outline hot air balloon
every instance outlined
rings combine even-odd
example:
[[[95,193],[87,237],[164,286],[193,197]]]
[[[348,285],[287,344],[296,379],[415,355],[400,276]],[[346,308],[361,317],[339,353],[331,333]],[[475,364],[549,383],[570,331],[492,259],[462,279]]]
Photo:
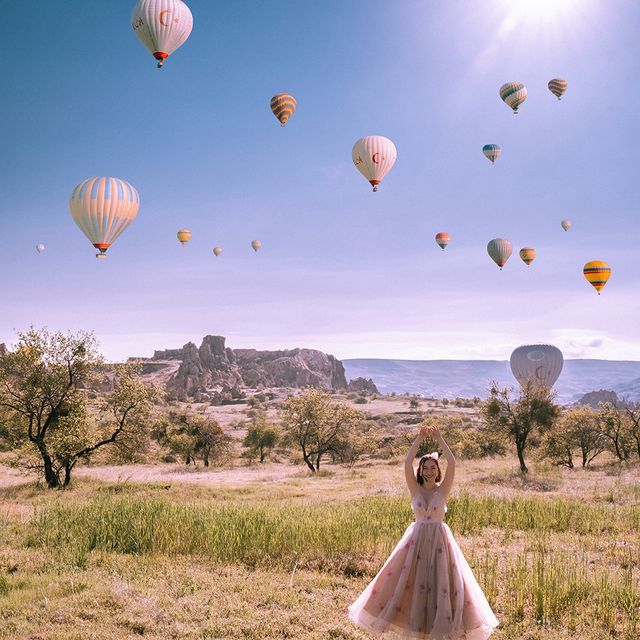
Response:
[[[487,250],[489,255],[500,268],[500,271],[508,260],[512,253],[512,246],[509,241],[501,238],[497,238],[490,241],[487,246]]]
[[[516,82],[509,82],[501,86],[499,92],[501,98],[517,115],[519,106],[525,101],[528,92],[526,88],[522,83]]]
[[[559,78],[554,78],[548,82],[548,87],[551,92],[560,100],[562,95],[564,94],[568,86],[568,82],[566,80]]]
[[[70,211],[74,220],[95,248],[99,249],[100,253],[96,254],[96,258],[106,258],[106,252],[111,245],[137,216],[140,201],[138,193],[135,188],[125,181],[117,178],[109,177],[93,177],[85,180],[75,187],[71,195],[69,203]]]
[[[369,182],[373,187],[374,192],[378,190],[378,186],[387,173],[389,172],[395,163],[397,156],[397,151],[393,142],[388,138],[381,136],[365,136],[357,141],[354,145],[352,151],[352,158],[356,167]]]
[[[436,234],[435,239],[436,243],[441,247],[443,251],[450,242],[450,234],[446,232],[440,232]]]
[[[40,243],[35,246],[37,253],[42,253],[45,249],[45,245],[41,243]]]
[[[251,243],[252,248],[257,252],[260,248],[261,248],[262,244],[260,240],[253,240]]]
[[[187,244],[190,240],[192,235],[191,231],[187,229],[182,229],[177,232],[177,238],[179,241],[183,246]]]
[[[572,226],[572,224],[571,220],[565,219],[566,220],[562,220],[561,223],[562,228],[566,231]]]
[[[275,95],[271,100],[270,106],[273,113],[280,122],[282,127],[284,127],[289,118],[294,114],[297,104],[296,99],[290,94],[283,93]]]
[[[485,156],[493,163],[496,161],[501,154],[501,149],[498,145],[494,144],[487,144],[483,146],[482,150]]]
[[[519,255],[523,262],[528,266],[531,264],[536,257],[536,252],[535,248],[531,247],[525,247],[520,250]]]
[[[187,39],[192,31],[193,19],[190,9],[182,0],[139,0],[132,12],[132,27],[135,34],[158,62],[156,67],[161,68],[167,57],[181,46]]]
[[[213,250],[214,255],[217,257],[222,253],[223,249],[220,247],[214,247]]]
[[[518,382],[524,387],[530,382],[535,386],[551,389],[557,380],[563,368],[563,356],[560,350],[555,346],[546,344],[523,345],[515,349],[511,355],[510,360],[511,371]]]
[[[598,260],[592,261],[585,264],[583,268],[583,273],[588,282],[595,288],[599,296],[602,289],[603,289],[611,274],[611,267],[606,262]]]

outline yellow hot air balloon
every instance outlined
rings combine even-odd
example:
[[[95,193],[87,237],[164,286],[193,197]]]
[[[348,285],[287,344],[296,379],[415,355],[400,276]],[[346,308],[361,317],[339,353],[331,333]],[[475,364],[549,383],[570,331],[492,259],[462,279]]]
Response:
[[[611,267],[606,262],[598,260],[592,261],[585,264],[583,268],[583,273],[588,282],[595,288],[599,296],[602,289],[603,289],[611,274]]]
[[[252,248],[257,252],[260,248],[261,248],[262,244],[260,240],[253,240],[251,243]]]
[[[177,238],[179,241],[183,246],[187,244],[191,238],[192,234],[190,230],[186,229],[182,229],[177,232]]]
[[[535,248],[531,247],[525,247],[520,250],[519,255],[523,262],[528,266],[531,264],[536,257],[536,252]]]
[[[214,247],[213,250],[214,255],[217,257],[222,253],[223,249],[220,247]]]
[[[94,177],[83,181],[73,190],[69,202],[70,212],[75,222],[94,246],[100,253],[96,254],[96,258],[106,258],[106,252],[111,245],[137,216],[140,202],[138,193],[130,184],[121,179],[110,177]]]
[[[297,101],[291,94],[282,93],[274,96],[271,100],[270,105],[271,109],[275,116],[280,122],[282,127],[284,127],[289,118],[294,114],[297,106]]]

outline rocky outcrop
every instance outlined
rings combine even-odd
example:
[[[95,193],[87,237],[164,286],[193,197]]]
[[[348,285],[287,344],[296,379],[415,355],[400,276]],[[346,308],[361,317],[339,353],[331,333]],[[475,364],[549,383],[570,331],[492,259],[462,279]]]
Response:
[[[582,405],[589,406],[595,409],[600,409],[601,404],[608,403],[616,405],[619,404],[619,399],[617,395],[614,391],[604,390],[597,391],[593,391],[586,394],[576,403]]]
[[[207,335],[199,348],[190,342],[180,350],[155,351],[153,360],[163,358],[180,352],[182,361],[177,371],[167,382],[167,390],[171,396],[180,399],[199,396],[208,392],[213,395],[222,390],[232,390],[247,387],[301,387],[310,386],[328,389],[347,389],[343,364],[333,356],[316,350],[300,348],[280,351],[260,351],[253,349],[232,349],[225,346],[225,337]]]
[[[153,360],[182,360],[184,356],[184,349],[169,349],[167,350],[158,350],[154,351]]]
[[[371,393],[378,394],[379,392],[375,384],[371,378],[367,379],[363,377],[358,377],[358,378],[350,380],[346,389],[351,392],[364,393]]]

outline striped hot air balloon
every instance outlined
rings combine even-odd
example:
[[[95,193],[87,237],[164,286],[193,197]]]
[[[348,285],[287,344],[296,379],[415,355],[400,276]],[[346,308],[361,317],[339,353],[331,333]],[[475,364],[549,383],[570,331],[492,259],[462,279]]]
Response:
[[[361,173],[370,183],[373,187],[374,192],[378,191],[378,186],[382,180],[395,164],[397,156],[397,151],[393,142],[389,139],[383,136],[366,136],[358,140],[354,145],[352,151],[352,159],[356,167]]]
[[[598,260],[592,261],[585,264],[583,268],[583,273],[588,282],[595,288],[599,296],[601,290],[604,288],[611,274],[611,267],[606,262]]]
[[[548,82],[548,87],[551,92],[560,100],[562,95],[564,94],[568,86],[568,82],[566,80],[559,78],[554,78]]]
[[[557,380],[563,368],[563,354],[556,346],[545,344],[522,345],[512,352],[510,359],[511,372],[523,388],[527,383],[531,383],[535,386],[551,389]]]
[[[497,238],[490,241],[487,246],[487,250],[489,255],[500,268],[500,271],[508,260],[512,253],[512,245],[507,239]]]
[[[183,246],[187,244],[190,240],[192,235],[191,231],[187,229],[182,229],[178,231],[176,235],[178,240]]]
[[[443,251],[450,242],[450,234],[446,232],[440,232],[436,234],[435,239],[436,243],[440,246]]]
[[[182,0],[139,0],[132,12],[132,27],[135,34],[158,62],[156,67],[161,68],[167,57],[181,46],[187,39],[191,32],[193,24],[193,17],[189,8]]]
[[[493,163],[498,159],[501,154],[501,149],[498,145],[494,144],[485,144],[482,149],[484,155]]]
[[[260,240],[253,240],[251,243],[251,245],[255,252],[256,252],[261,248],[262,244]]]
[[[508,82],[501,86],[499,92],[500,97],[517,115],[519,106],[524,102],[527,96],[527,89],[522,83],[516,82]]]
[[[216,257],[220,256],[223,250],[221,247],[214,247],[213,250],[213,252]]]
[[[523,262],[528,266],[533,262],[536,257],[536,252],[535,248],[531,247],[525,247],[520,250],[519,255]]]
[[[93,177],[85,180],[75,187],[71,195],[69,203],[70,212],[75,222],[94,246],[100,253],[96,254],[96,258],[106,258],[106,252],[111,245],[137,216],[140,202],[138,193],[134,187],[125,181],[117,178],[109,177]]]
[[[565,219],[566,220],[562,220],[561,223],[562,228],[566,231],[572,226],[572,224],[571,220]]]
[[[271,100],[270,106],[273,113],[280,122],[282,127],[284,127],[289,118],[293,115],[296,109],[297,105],[296,99],[292,95],[284,93],[275,95]]]

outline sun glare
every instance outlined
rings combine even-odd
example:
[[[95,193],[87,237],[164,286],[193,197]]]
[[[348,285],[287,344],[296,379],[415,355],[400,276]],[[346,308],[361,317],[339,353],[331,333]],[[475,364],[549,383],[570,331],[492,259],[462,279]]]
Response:
[[[582,5],[586,4],[587,0],[503,0],[504,9],[509,12],[510,18],[519,23],[548,22],[561,18],[569,17],[580,9]]]

